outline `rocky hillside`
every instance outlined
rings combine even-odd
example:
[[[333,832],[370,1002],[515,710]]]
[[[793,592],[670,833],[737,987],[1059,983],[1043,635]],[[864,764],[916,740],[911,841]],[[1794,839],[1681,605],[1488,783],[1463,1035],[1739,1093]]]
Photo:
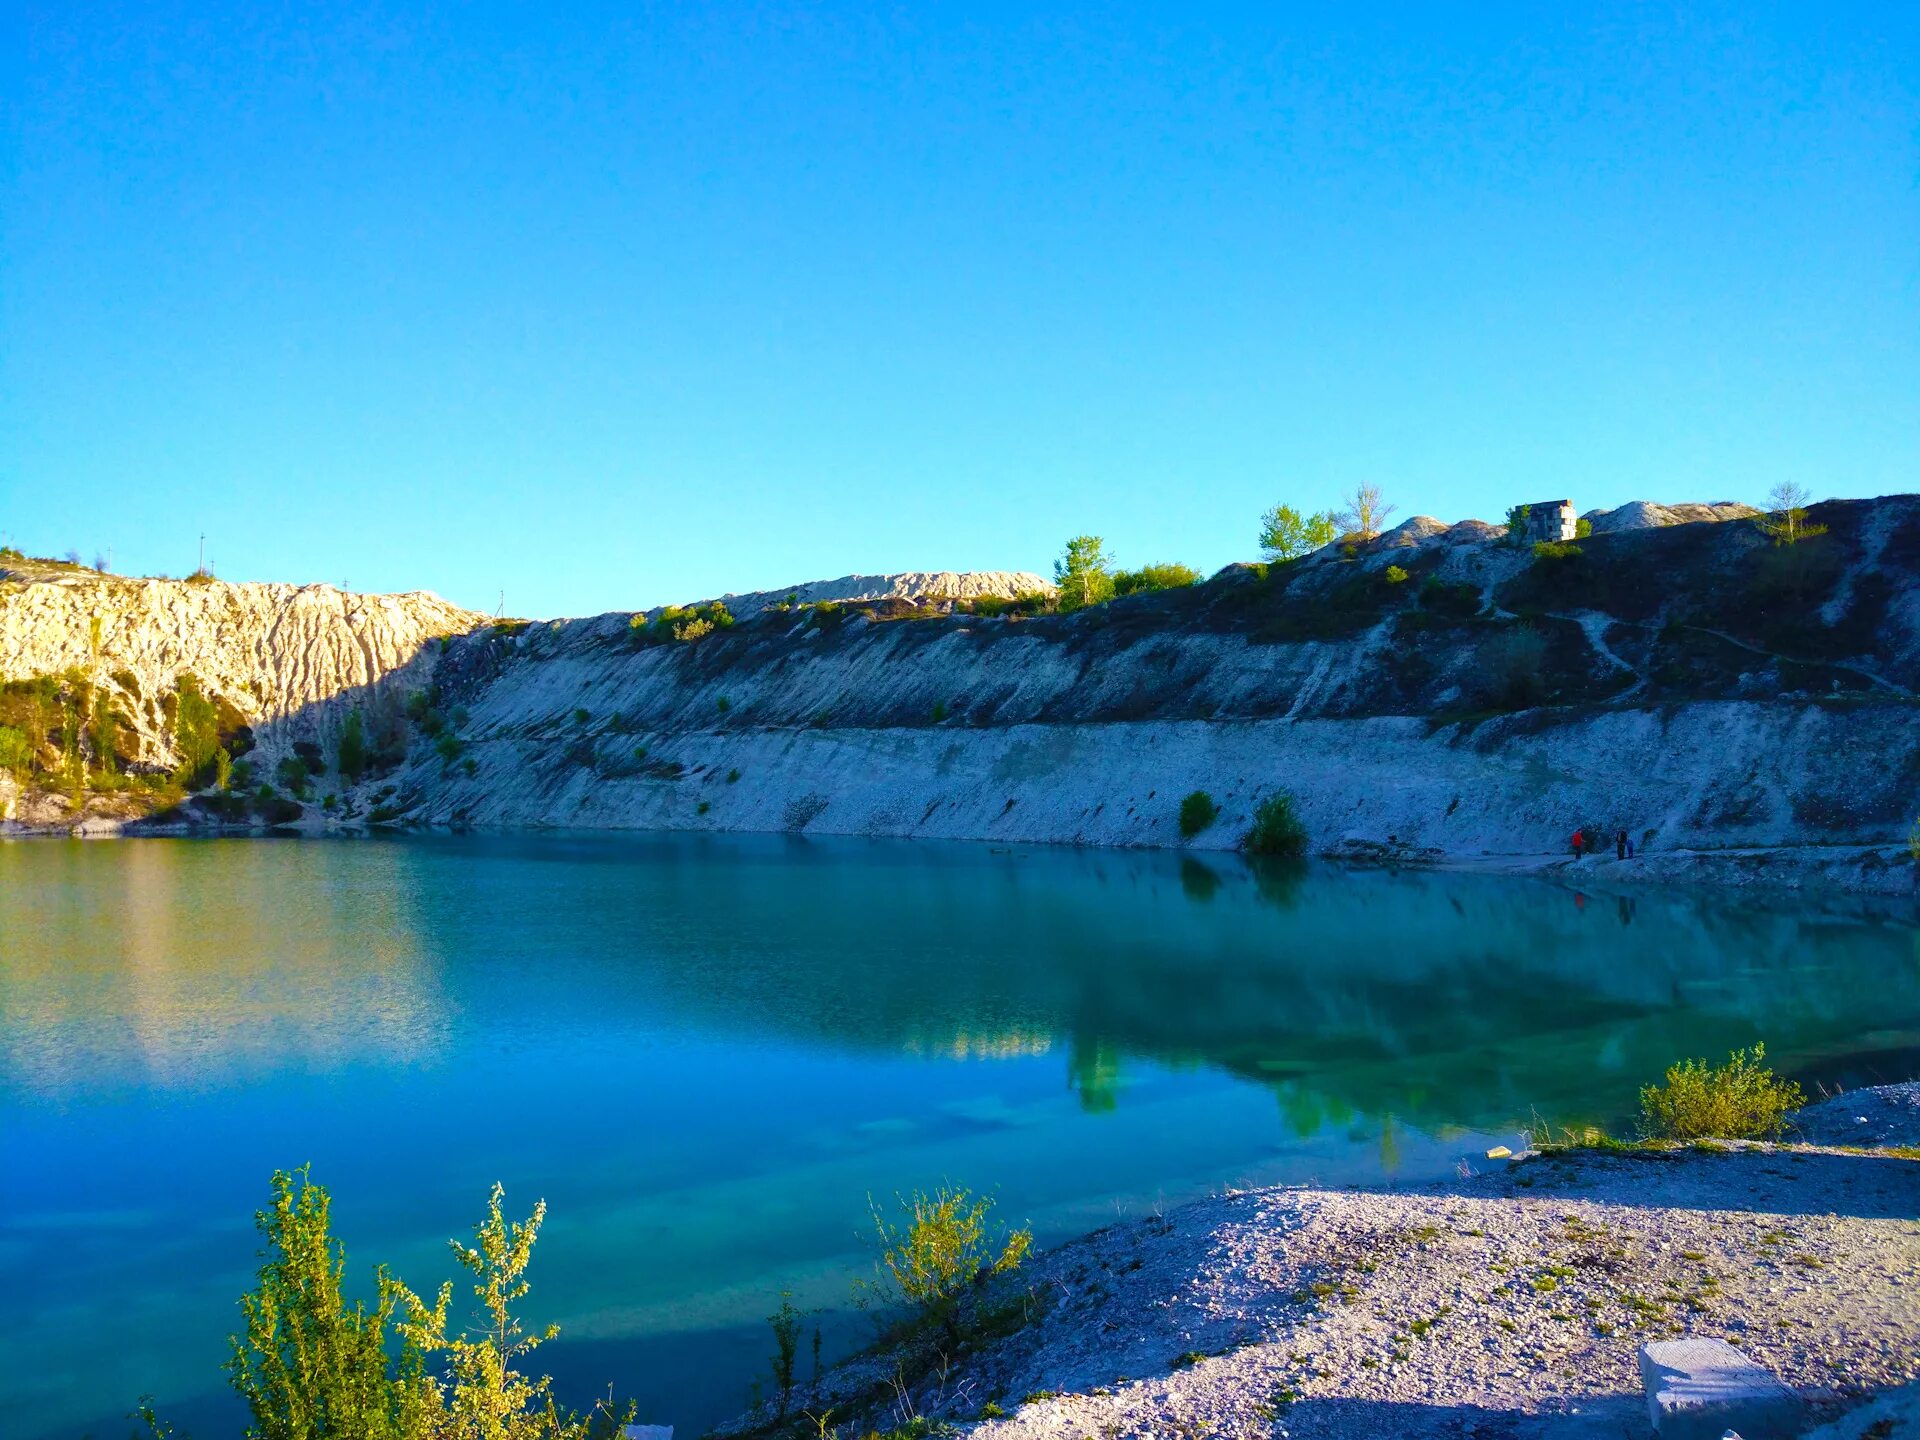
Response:
[[[309,796],[336,795],[335,819],[430,823],[776,830],[1232,847],[1259,799],[1281,786],[1295,793],[1318,848],[1364,853],[1537,854],[1561,851],[1575,826],[1627,831],[1648,850],[1818,844],[1894,846],[1920,802],[1920,496],[1815,506],[1810,539],[1778,545],[1744,507],[1631,506],[1593,518],[1592,534],[1569,546],[1521,547],[1496,526],[1414,519],[1373,541],[1274,566],[1233,566],[1206,582],[1055,615],[1022,575],[979,577],[971,590],[908,577],[846,577],[844,600],[803,587],[728,600],[734,624],[645,615],[500,625],[423,596],[348,597],[327,589],[74,579],[10,582],[0,600],[0,669],[12,680],[74,666],[132,670],[142,702],[189,668],[243,719],[268,758],[299,741],[319,750]],[[374,773],[349,785],[334,757],[346,713],[380,708],[392,729]],[[1205,789],[1221,814],[1184,842],[1174,820],[1181,796]],[[143,754],[165,750],[164,704],[144,719]],[[97,664],[89,626],[103,613]]]
[[[0,570],[0,743],[20,752],[0,778],[0,803],[49,824],[66,823],[82,812],[126,819],[172,796],[169,782],[181,765],[182,687],[211,707],[210,738],[235,761],[252,753],[254,769],[270,764],[301,744],[317,755],[336,750],[345,715],[354,708],[402,717],[407,694],[429,686],[442,641],[487,621],[425,592],[384,596],[352,595],[329,586],[128,579],[65,565],[16,561]]]
[[[687,643],[654,643],[619,615],[470,637],[451,647],[441,678],[441,708],[460,718],[453,756],[410,762],[395,792],[409,814],[437,823],[775,829],[1137,844],[1175,844],[1179,797],[1204,788],[1222,812],[1194,846],[1236,845],[1256,801],[1279,786],[1294,791],[1321,848],[1507,855],[1561,851],[1575,826],[1628,831],[1648,848],[1893,843],[1905,835],[1920,795],[1920,498],[1819,506],[1809,520],[1826,534],[1779,546],[1748,518],[1600,531],[1570,547],[1537,551],[1508,544],[1499,527],[1414,520],[1350,554],[1336,547],[1289,566],[1231,568],[1203,585],[1128,598],[1076,614],[1023,616],[895,605],[774,611]]]

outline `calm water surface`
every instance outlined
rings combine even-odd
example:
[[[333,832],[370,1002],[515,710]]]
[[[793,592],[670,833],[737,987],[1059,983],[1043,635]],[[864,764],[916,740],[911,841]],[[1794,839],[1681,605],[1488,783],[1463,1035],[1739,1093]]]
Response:
[[[1783,1068],[1824,1076],[1909,1060],[1920,1039],[1920,955],[1911,921],[1714,896],[1601,897],[1511,878],[1325,870],[1260,874],[1229,858],[786,837],[510,838],[0,843],[0,1433],[14,1440],[124,1435],[123,1413],[144,1392],[206,1440],[238,1430],[219,1370],[256,1249],[250,1221],[272,1169],[308,1163],[330,1190],[355,1275],[383,1259],[422,1291],[448,1274],[444,1239],[468,1231],[496,1177],[516,1212],[549,1200],[530,1311],[566,1331],[542,1356],[577,1403],[613,1384],[689,1436],[737,1408],[770,1350],[763,1319],[787,1287],[801,1304],[843,1309],[869,1195],[948,1179],[997,1190],[1004,1208],[1052,1240],[1229,1182],[1425,1179],[1512,1137],[1529,1111],[1616,1121],[1671,1058],[1764,1041]],[[829,1348],[856,1333],[844,1314],[828,1316]]]

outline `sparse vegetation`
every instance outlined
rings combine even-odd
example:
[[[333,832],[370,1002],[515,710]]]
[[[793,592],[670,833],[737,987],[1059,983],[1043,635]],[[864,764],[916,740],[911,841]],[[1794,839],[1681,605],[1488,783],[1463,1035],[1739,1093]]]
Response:
[[[1336,525],[1346,538],[1369,543],[1381,534],[1387,521],[1397,510],[1396,506],[1384,502],[1381,488],[1372,483],[1361,483],[1347,500],[1346,507],[1334,517]]]
[[[475,1333],[449,1330],[450,1282],[429,1306],[383,1267],[374,1272],[373,1301],[349,1304],[342,1293],[345,1252],[330,1230],[330,1197],[305,1171],[274,1174],[272,1207],[255,1217],[265,1243],[256,1286],[241,1299],[245,1333],[233,1337],[228,1376],[251,1414],[250,1440],[540,1440],[602,1440],[633,1414],[601,1403],[586,1417],[559,1409],[546,1378],[530,1379],[515,1366],[558,1331],[556,1326],[530,1333],[512,1307],[528,1292],[524,1275],[545,1214],[543,1202],[524,1223],[504,1219],[501,1186],[494,1186],[475,1246],[452,1245],[457,1260],[472,1276],[484,1323]]]
[[[783,1420],[789,1410],[794,1384],[802,1317],[791,1301],[791,1293],[782,1291],[780,1307],[767,1318],[775,1339],[776,1351],[772,1364],[775,1383],[777,1414]]]
[[[1304,514],[1287,505],[1278,505],[1262,514],[1259,541],[1262,551],[1270,561],[1292,561],[1332,543],[1337,537],[1337,517],[1331,512]]]
[[[1545,665],[1547,647],[1545,639],[1532,625],[1520,624],[1503,629],[1483,642],[1478,653],[1481,691],[1486,703],[1505,709],[1522,709],[1537,703],[1546,696]]]
[[[952,1333],[956,1300],[984,1274],[1004,1274],[1017,1269],[1030,1252],[1034,1235],[1024,1227],[989,1237],[988,1222],[994,1201],[960,1187],[944,1186],[930,1193],[916,1191],[909,1197],[897,1197],[899,1214],[891,1217],[870,1201],[885,1288],[917,1310],[923,1322],[939,1324]]]
[[[1283,789],[1276,791],[1255,807],[1252,825],[1243,842],[1243,848],[1251,854],[1297,859],[1306,853],[1308,837],[1304,824],[1298,814],[1296,801],[1290,792]]]
[[[1102,603],[1114,596],[1115,586],[1110,557],[1105,553],[1103,540],[1098,536],[1084,535],[1069,540],[1060,559],[1055,562],[1054,573],[1057,589],[1057,608],[1066,613]]]
[[[1204,831],[1212,825],[1218,816],[1218,807],[1209,794],[1203,790],[1195,790],[1183,798],[1179,811],[1179,829],[1182,837],[1190,839]]]
[[[342,778],[349,784],[357,783],[367,770],[369,758],[364,717],[362,711],[356,707],[349,712],[344,721],[337,747],[336,763]]]
[[[650,622],[644,614],[634,614],[628,623],[635,644],[652,645],[674,642],[692,642],[735,624],[735,618],[723,603],[716,601],[689,607],[667,606]]]
[[[1642,1131],[1649,1137],[1669,1140],[1716,1139],[1771,1139],[1783,1132],[1786,1115],[1806,1102],[1799,1085],[1779,1079],[1764,1063],[1765,1045],[1757,1044],[1750,1050],[1734,1050],[1725,1065],[1710,1068],[1704,1060],[1685,1060],[1669,1068],[1662,1085],[1644,1087],[1640,1095]]]
[[[1828,526],[1808,524],[1806,511],[1810,500],[1809,492],[1802,485],[1789,481],[1783,481],[1772,488],[1767,499],[1767,514],[1755,522],[1778,546],[1791,546],[1827,533]]]
[[[1192,586],[1200,581],[1200,573],[1191,567],[1176,563],[1156,563],[1146,565],[1136,570],[1118,572],[1113,579],[1113,593],[1117,597]]]

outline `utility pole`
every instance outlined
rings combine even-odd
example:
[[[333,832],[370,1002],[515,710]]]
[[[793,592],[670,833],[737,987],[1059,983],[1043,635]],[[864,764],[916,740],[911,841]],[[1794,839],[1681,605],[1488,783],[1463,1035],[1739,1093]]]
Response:
[[[205,569],[205,550],[204,548],[205,536],[203,532],[199,537],[199,559],[196,574],[204,573]]]

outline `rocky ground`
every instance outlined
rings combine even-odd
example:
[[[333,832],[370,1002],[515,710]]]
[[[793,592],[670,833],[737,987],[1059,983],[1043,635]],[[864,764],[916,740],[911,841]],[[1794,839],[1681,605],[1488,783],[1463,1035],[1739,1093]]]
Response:
[[[1843,1094],[1801,1113],[1801,1131],[1822,1143],[1530,1155],[1442,1185],[1396,1193],[1284,1188],[1217,1197],[1141,1223],[1115,1226],[1048,1253],[1022,1273],[1028,1324],[926,1375],[892,1375],[890,1357],[869,1354],[838,1372],[804,1405],[854,1415],[863,1396],[881,1430],[925,1416],[998,1440],[1138,1436],[1649,1436],[1634,1354],[1644,1341],[1684,1332],[1731,1341],[1803,1394],[1810,1424],[1843,1412],[1852,1401],[1920,1378],[1920,1149],[1920,1086]],[[1869,1151],[1835,1146],[1839,1136],[1908,1148]]]

